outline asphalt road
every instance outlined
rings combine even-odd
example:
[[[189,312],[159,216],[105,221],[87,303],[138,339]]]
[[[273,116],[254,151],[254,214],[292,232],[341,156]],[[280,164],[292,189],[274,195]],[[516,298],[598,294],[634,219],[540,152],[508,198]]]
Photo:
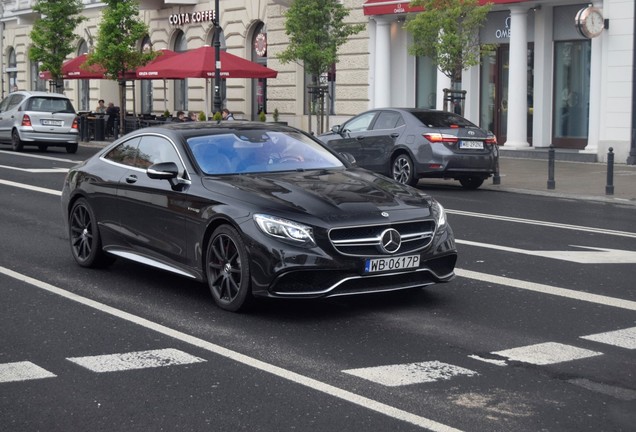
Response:
[[[453,185],[421,185],[445,205],[459,244],[458,277],[450,283],[408,293],[362,296],[316,301],[264,301],[250,314],[231,314],[216,308],[205,285],[121,260],[105,270],[80,269],[72,260],[62,222],[59,196],[65,169],[97,150],[83,147],[73,156],[58,150],[17,154],[0,149],[0,431],[227,431],[345,431],[357,429],[369,431],[453,430],[484,431],[629,431],[636,422],[636,258],[635,207],[485,190],[465,191]]]

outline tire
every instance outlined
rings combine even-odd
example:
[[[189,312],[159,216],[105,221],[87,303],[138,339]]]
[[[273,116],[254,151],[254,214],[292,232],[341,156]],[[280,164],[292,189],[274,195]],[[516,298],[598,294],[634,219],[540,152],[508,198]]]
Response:
[[[73,205],[69,214],[69,220],[68,224],[70,244],[73,257],[80,266],[92,268],[97,267],[102,267],[113,262],[114,258],[103,251],[96,217],[92,209],[88,203],[84,198],[79,198]]]
[[[213,233],[207,246],[206,261],[206,270],[207,282],[215,302],[220,308],[228,311],[237,312],[246,308],[252,300],[249,259],[244,243],[238,231],[228,225],[220,225]]]
[[[465,178],[460,178],[459,181],[463,188],[466,189],[470,190],[474,190],[478,188],[483,184],[484,180],[483,178],[477,177],[463,177]]]
[[[77,152],[78,148],[78,143],[73,143],[71,144],[67,144],[66,147],[66,152],[70,154],[74,154]]]
[[[11,143],[13,151],[17,152],[21,152],[23,150],[24,146],[24,145],[20,138],[18,131],[14,129],[12,132],[12,139]]]
[[[402,153],[395,157],[392,163],[392,178],[400,183],[412,186],[416,185],[419,179],[415,177],[415,172],[414,165],[410,157],[406,154]]]

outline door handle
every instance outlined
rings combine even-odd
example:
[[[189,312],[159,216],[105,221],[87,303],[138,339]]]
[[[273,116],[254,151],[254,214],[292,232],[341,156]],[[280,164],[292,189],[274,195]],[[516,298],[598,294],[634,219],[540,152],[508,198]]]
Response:
[[[364,139],[366,137],[362,136],[358,136],[357,138],[356,136],[356,140],[360,141]]]
[[[395,138],[399,137],[399,133],[392,133],[390,136],[393,138]]]
[[[135,183],[138,179],[136,175],[131,175],[127,177],[125,181],[130,184]]]

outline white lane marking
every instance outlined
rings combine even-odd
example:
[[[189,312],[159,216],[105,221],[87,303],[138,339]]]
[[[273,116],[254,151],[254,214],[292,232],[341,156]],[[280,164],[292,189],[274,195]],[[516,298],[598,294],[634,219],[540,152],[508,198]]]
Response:
[[[9,155],[15,156],[35,158],[38,159],[51,160],[69,163],[74,163],[77,164],[81,161],[55,157],[53,156],[48,156],[18,152],[2,150],[0,150],[0,153],[11,154]]]
[[[66,173],[70,170],[66,168],[41,168],[43,169],[35,168],[23,168],[1,165],[0,164],[0,168],[8,169],[13,170],[32,173]]]
[[[509,360],[516,361],[538,365],[546,365],[576,360],[603,355],[602,353],[553,342],[548,342],[539,344],[521,347],[494,352],[492,354],[508,358]]]
[[[14,382],[56,377],[56,375],[28,361],[24,361],[18,362],[0,364],[0,383]]]
[[[30,277],[0,266],[0,273],[15,279],[113,316],[208,351],[218,355],[289,381],[376,412],[383,415],[399,420],[436,432],[460,432],[460,430],[435,421],[337,387],[285,369],[228,349],[221,346],[120,310],[107,305],[78,295],[42,281]]]
[[[586,251],[550,251],[528,250],[498,245],[456,239],[456,243],[508,252],[561,260],[583,264],[632,264],[636,263],[636,251],[619,250],[584,246],[570,245],[570,247],[576,247],[586,249]]]
[[[636,349],[636,327],[629,328],[584,336],[580,338],[616,346],[628,349]]]
[[[490,283],[512,287],[520,289],[563,297],[602,305],[636,311],[636,302],[622,299],[583,292],[520,280],[456,268],[455,272],[458,276]]]
[[[449,380],[454,377],[462,375],[471,376],[478,375],[477,372],[457,366],[437,361],[430,361],[426,362],[412,363],[343,370],[342,372],[362,378],[386,386],[393,387],[423,383],[429,383],[444,380]]]
[[[460,215],[464,216],[484,218],[500,221],[505,221],[525,224],[536,225],[544,227],[549,227],[572,230],[618,236],[632,238],[636,238],[636,233],[598,228],[587,227],[574,225],[557,223],[510,217],[500,215],[496,215],[446,209],[447,213]]]
[[[10,186],[26,189],[38,192],[61,196],[61,191],[54,190],[25,184],[0,179],[0,184],[4,184]]]
[[[475,360],[492,364],[499,366],[507,366],[507,364],[505,360],[492,359],[483,357],[476,355],[469,355],[468,357]]]
[[[167,348],[169,349],[163,349],[104,355],[68,358],[66,359],[94,372],[101,373],[170,366],[205,362],[205,360],[175,349]]]

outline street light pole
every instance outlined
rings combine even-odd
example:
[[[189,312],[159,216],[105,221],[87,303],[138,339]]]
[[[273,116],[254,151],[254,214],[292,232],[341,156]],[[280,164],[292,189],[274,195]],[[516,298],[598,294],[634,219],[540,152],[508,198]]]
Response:
[[[220,89],[221,85],[220,71],[221,67],[220,54],[220,21],[219,0],[215,0],[214,38],[215,60],[214,94],[213,107],[213,113],[220,112],[222,108],[221,105]]]

